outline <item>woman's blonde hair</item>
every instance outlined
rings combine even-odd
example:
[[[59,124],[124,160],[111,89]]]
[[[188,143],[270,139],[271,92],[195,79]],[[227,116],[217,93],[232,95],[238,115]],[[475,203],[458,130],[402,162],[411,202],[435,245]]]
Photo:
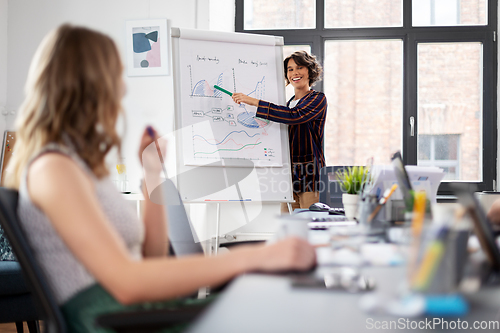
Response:
[[[107,35],[85,28],[65,24],[53,31],[43,40],[33,59],[25,88],[25,99],[21,107],[16,124],[16,144],[13,156],[7,168],[6,186],[18,188],[22,174],[32,156],[41,150],[46,145],[53,142],[72,147],[99,179],[108,174],[105,162],[105,155],[115,146],[120,150],[121,142],[115,128],[117,119],[122,110],[121,101],[124,91],[122,76],[123,67],[115,43]]]

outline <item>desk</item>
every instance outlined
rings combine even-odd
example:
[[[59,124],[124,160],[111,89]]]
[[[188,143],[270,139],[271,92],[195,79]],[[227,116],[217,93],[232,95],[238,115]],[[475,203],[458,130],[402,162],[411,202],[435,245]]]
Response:
[[[295,289],[290,286],[290,277],[259,274],[248,274],[237,278],[198,321],[187,331],[190,333],[223,332],[254,333],[279,333],[283,332],[292,333],[327,333],[385,331],[367,328],[367,319],[372,317],[374,321],[398,321],[398,317],[386,315],[372,315],[361,311],[358,304],[361,294],[351,294],[344,292],[307,289]],[[468,298],[471,309],[468,315],[460,319],[472,326],[474,321],[487,321],[500,320],[500,288],[484,288],[478,293]],[[384,267],[371,267],[363,271],[374,277],[381,288],[392,287],[387,285],[393,283],[394,273],[399,270],[398,274],[404,273],[404,269]],[[422,331],[426,332],[447,331],[438,329],[417,330],[413,329],[395,329],[390,332],[409,332]],[[407,318],[411,321],[422,321],[425,317]],[[443,318],[450,321],[458,318]],[[473,330],[460,330],[466,333]],[[476,330],[483,333],[489,330]]]

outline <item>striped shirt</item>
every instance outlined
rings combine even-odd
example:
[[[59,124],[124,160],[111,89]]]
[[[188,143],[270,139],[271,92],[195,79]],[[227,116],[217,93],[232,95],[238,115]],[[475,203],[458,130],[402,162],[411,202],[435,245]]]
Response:
[[[256,116],[258,117],[289,125],[288,129],[289,133],[290,150],[292,165],[292,174],[293,188],[294,192],[307,192],[318,191],[319,173],[320,168],[325,165],[325,161],[323,147],[324,131],[327,108],[326,96],[321,92],[310,90],[305,96],[301,98],[295,107],[290,108],[289,106],[294,97],[288,101],[287,106],[282,106],[260,100]]]

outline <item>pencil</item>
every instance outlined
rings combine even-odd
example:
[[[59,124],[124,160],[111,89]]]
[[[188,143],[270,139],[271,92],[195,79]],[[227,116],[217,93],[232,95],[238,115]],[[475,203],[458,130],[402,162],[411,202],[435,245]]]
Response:
[[[166,167],[165,167],[163,158],[159,144],[154,132],[151,126],[148,126],[147,129],[148,135],[154,140],[157,151],[160,161],[164,174],[165,178],[168,179],[167,174]]]

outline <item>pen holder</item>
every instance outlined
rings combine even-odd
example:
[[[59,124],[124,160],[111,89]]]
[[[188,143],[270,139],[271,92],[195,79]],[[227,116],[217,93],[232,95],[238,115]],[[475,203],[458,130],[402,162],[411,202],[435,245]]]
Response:
[[[377,196],[375,195],[369,195],[364,198],[364,200],[360,202],[360,205],[359,224],[367,226],[371,224],[371,221],[369,221],[369,218],[376,208],[378,204]],[[384,209],[380,209],[380,210],[375,216],[372,220],[378,220],[379,218],[383,218],[384,213]]]
[[[456,292],[461,279],[463,275],[464,267],[467,260],[467,246],[469,230],[450,230],[444,239],[436,241],[435,237],[438,232],[436,232],[436,226],[429,226],[425,231],[423,235],[424,239],[420,247],[416,269],[410,279],[410,284],[413,290],[419,292],[426,294],[447,294]]]
[[[405,216],[406,208],[404,201],[405,200],[399,199],[392,199],[387,202],[385,210],[386,212],[386,219],[389,221],[393,222],[406,221],[407,217]]]

